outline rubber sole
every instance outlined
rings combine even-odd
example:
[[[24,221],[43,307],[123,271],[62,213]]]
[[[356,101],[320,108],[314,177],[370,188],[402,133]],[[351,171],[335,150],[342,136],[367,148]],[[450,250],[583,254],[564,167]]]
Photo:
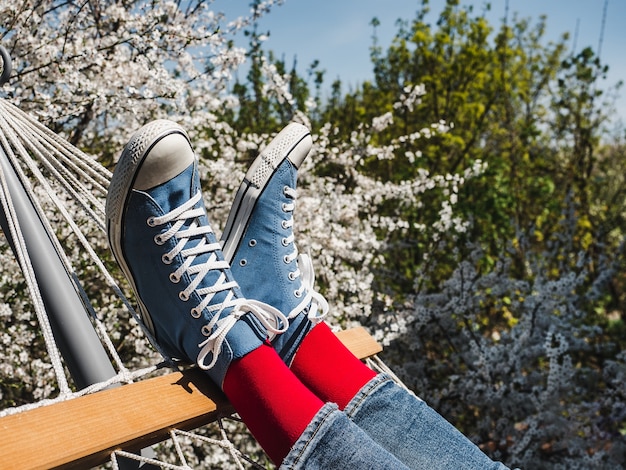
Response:
[[[127,203],[131,194],[132,189],[142,164],[154,146],[163,138],[172,134],[182,134],[189,142],[189,138],[183,128],[171,121],[163,120],[156,120],[145,125],[134,134],[126,145],[114,170],[109,187],[105,207],[108,241],[114,256],[136,295],[139,306],[139,313],[144,324],[153,335],[155,334],[153,323],[149,314],[138,293],[131,270],[126,261],[122,240],[124,232],[124,221]]]

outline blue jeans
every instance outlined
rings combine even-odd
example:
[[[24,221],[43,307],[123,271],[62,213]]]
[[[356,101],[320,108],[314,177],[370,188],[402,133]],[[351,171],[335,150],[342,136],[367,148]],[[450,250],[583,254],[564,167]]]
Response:
[[[443,469],[502,470],[507,468],[502,464],[492,461],[474,444],[424,402],[383,374],[374,378],[363,387],[341,413],[334,404],[326,404],[317,414],[288,454],[280,468],[289,470],[304,469],[423,469],[428,470]]]

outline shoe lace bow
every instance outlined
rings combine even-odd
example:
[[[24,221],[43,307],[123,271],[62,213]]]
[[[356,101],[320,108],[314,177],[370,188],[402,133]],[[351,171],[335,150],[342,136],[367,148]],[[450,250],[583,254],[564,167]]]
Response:
[[[198,344],[200,351],[197,358],[197,365],[205,370],[213,367],[217,361],[224,342],[228,333],[242,316],[249,313],[257,319],[267,331],[270,340],[287,330],[289,324],[286,316],[276,308],[259,301],[237,297],[234,291],[238,286],[236,281],[227,279],[226,271],[230,268],[229,263],[218,256],[221,246],[219,242],[209,242],[207,235],[213,233],[210,224],[199,224],[199,218],[206,215],[203,206],[195,207],[203,197],[199,190],[194,196],[180,206],[161,216],[148,218],[148,225],[153,226],[172,224],[168,230],[155,236],[154,242],[161,246],[174,237],[177,243],[170,251],[162,255],[162,261],[169,266],[180,253],[184,260],[182,264],[169,275],[171,282],[178,284],[186,272],[191,280],[187,286],[179,292],[179,298],[184,301],[188,301],[194,291],[202,299],[199,304],[193,307],[190,312],[192,318],[199,319],[205,309],[211,318],[202,328],[202,334],[207,338]],[[200,286],[208,272],[221,271],[217,280],[212,286]],[[204,262],[193,263],[197,257],[204,254],[210,254]],[[223,292],[227,293],[222,300],[213,302],[215,295]],[[199,241],[194,246],[186,247],[192,238]],[[205,362],[210,355],[210,363]],[[222,314],[230,309],[227,315]]]

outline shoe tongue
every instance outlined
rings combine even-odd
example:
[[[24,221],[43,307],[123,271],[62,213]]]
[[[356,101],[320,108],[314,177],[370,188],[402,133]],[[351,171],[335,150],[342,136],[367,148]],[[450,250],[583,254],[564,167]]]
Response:
[[[186,202],[194,195],[198,188],[199,184],[196,180],[198,179],[198,175],[195,169],[195,161],[179,174],[173,178],[162,184],[149,189],[145,191],[159,204],[164,213],[168,213],[177,208]]]
[[[165,214],[179,207],[196,194],[200,187],[199,175],[195,163],[189,166],[181,173],[164,184],[156,186],[146,191],[159,205]],[[208,243],[217,243],[217,239],[213,233],[200,235],[190,238],[187,242],[185,249],[195,247],[205,236]],[[214,285],[221,273],[218,269],[207,274],[199,287],[204,287]],[[194,261],[191,265],[196,265],[206,263],[212,253],[204,253],[195,257]],[[214,303],[223,301],[227,293],[216,293]],[[205,215],[198,220],[199,224],[204,225],[209,223]],[[185,222],[185,227],[189,226],[191,219]],[[219,256],[219,260],[223,260],[223,256]],[[202,205],[202,200],[197,204]]]

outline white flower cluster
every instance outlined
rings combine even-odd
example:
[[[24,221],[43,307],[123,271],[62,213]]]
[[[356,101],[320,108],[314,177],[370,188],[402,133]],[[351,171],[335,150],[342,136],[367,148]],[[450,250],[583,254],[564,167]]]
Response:
[[[415,106],[421,104],[421,97],[426,94],[426,88],[424,84],[419,84],[417,85],[408,85],[403,88],[403,93],[399,96],[399,100],[393,104],[393,109],[405,109],[410,112],[414,112]]]
[[[376,117],[372,120],[372,130],[375,132],[380,132],[388,127],[393,124],[393,116],[392,112],[388,112],[380,116]]]
[[[4,45],[11,53],[18,76],[2,89],[24,110],[33,110],[43,122],[80,129],[82,141],[89,142],[97,137],[121,146],[128,136],[118,131],[119,126],[134,129],[148,118],[191,113],[206,115],[236,103],[230,99],[222,98],[236,69],[245,61],[245,50],[229,46],[229,38],[250,24],[252,18],[243,18],[226,24],[223,15],[212,12],[205,1],[186,2],[184,6],[175,1],[151,2],[136,0],[122,4],[114,2],[100,2],[87,8],[80,4],[66,4],[61,8],[51,8],[52,2],[38,2],[26,0],[18,6],[7,0],[0,0],[0,36]],[[257,14],[267,11],[275,2],[266,2]]]

